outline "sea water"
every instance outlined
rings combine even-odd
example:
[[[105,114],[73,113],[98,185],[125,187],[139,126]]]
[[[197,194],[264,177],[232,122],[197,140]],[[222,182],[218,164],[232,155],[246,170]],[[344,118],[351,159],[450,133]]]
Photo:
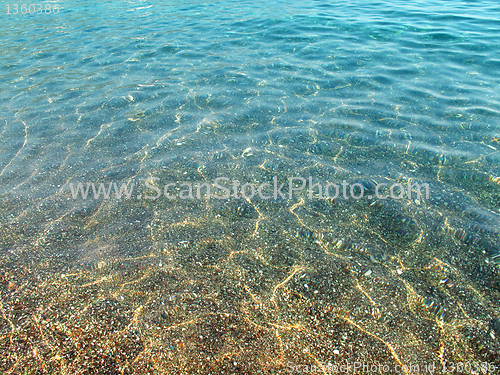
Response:
[[[77,373],[86,369],[92,373],[276,373],[334,371],[335,366],[358,363],[411,373],[436,366],[436,373],[464,366],[485,373],[500,365],[498,334],[493,328],[499,316],[500,196],[500,5],[495,1],[366,1],[197,1],[189,3],[173,1],[73,1],[2,5],[0,40],[0,242],[1,260],[0,369],[14,373]],[[342,182],[363,190],[364,197],[342,196]],[[412,184],[426,185],[420,196]],[[339,196],[332,197],[334,184],[340,187]]]

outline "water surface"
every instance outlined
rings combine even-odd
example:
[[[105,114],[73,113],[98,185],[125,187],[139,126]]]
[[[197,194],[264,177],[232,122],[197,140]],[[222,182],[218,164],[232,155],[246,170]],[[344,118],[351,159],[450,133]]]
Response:
[[[0,229],[1,266],[0,369],[12,373],[238,373],[287,373],[289,367],[358,361],[389,366],[437,363],[464,361],[500,364],[498,336],[488,326],[499,317],[500,191],[500,7],[496,1],[352,1],[165,2],[136,1],[64,2],[58,14],[8,14],[2,9],[0,76]],[[144,180],[159,177],[159,186],[170,182],[211,183],[220,176],[246,183],[272,183],[272,178],[312,177],[317,181],[376,183],[428,183],[430,198],[392,200],[309,199],[306,190],[291,199],[243,199],[145,200]],[[71,199],[70,183],[134,183],[137,187],[131,200]]]

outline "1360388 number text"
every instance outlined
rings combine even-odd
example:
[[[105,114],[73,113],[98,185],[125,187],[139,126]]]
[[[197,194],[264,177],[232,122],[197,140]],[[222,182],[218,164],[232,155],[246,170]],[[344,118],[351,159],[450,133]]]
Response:
[[[21,4],[23,5],[15,4],[7,4],[7,10],[6,14],[10,15],[21,14],[59,14],[60,8],[57,4],[51,5],[53,4]]]

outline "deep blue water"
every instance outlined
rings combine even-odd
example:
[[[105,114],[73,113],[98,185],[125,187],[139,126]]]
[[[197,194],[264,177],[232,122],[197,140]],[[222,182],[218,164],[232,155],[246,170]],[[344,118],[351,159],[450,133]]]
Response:
[[[321,2],[201,2],[188,5],[174,2],[66,2],[58,14],[2,15],[1,61],[2,145],[0,154],[3,192],[7,192],[26,180],[25,187],[59,185],[75,174],[122,165],[121,171],[133,166],[122,162],[136,152],[161,151],[145,160],[149,169],[180,155],[199,155],[226,147],[236,153],[253,146],[262,152],[273,135],[286,143],[298,133],[317,132],[317,143],[327,148],[342,139],[347,150],[359,145],[378,145],[403,152],[424,152],[430,156],[475,160],[482,156],[498,162],[500,56],[499,52],[500,8],[495,1],[413,1],[379,2],[340,1],[333,4]],[[481,171],[499,176],[498,163],[489,163]],[[298,141],[298,149],[306,152],[313,140]],[[370,157],[368,148],[366,158],[371,165],[387,162]],[[329,166],[333,162],[319,152],[318,161]],[[29,138],[21,152],[13,159],[25,141],[24,120]],[[186,142],[178,147],[173,146],[179,138]]]

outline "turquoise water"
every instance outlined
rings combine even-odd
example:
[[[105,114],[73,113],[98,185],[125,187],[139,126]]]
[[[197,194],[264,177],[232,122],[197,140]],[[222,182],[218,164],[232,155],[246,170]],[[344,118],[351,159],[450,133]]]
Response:
[[[0,216],[3,317],[2,326],[3,371],[13,371],[24,362],[33,369],[55,360],[65,372],[88,368],[144,373],[153,368],[160,373],[189,373],[199,358],[201,373],[286,371],[287,361],[299,364],[357,359],[391,364],[465,359],[498,364],[499,342],[487,328],[499,316],[500,192],[500,4],[495,1],[321,1],[167,2],[127,1],[42,3],[60,8],[57,14],[23,14],[2,8],[0,37]],[[272,178],[311,177],[318,181],[377,183],[428,183],[431,196],[416,200],[350,200],[309,199],[305,193],[292,199],[144,200],[144,180],[155,176],[164,184],[169,182],[210,183],[222,176],[245,183],[272,183]],[[128,200],[71,199],[70,183],[134,183],[141,197]],[[45,321],[69,337],[67,344],[54,332],[22,353],[17,348],[21,327]],[[100,339],[108,357],[104,363],[78,345],[91,337],[73,328],[79,325]],[[123,355],[113,343],[129,329],[145,350],[123,342]],[[192,321],[186,332],[155,333],[155,327],[174,327]],[[216,319],[231,315],[237,334]],[[356,352],[347,344],[360,341],[368,348]],[[64,318],[54,318],[49,312],[56,304]],[[78,294],[81,288],[97,288],[88,295]],[[184,336],[182,347],[174,337]],[[195,323],[209,317],[217,321]],[[43,361],[32,353],[36,347]]]

